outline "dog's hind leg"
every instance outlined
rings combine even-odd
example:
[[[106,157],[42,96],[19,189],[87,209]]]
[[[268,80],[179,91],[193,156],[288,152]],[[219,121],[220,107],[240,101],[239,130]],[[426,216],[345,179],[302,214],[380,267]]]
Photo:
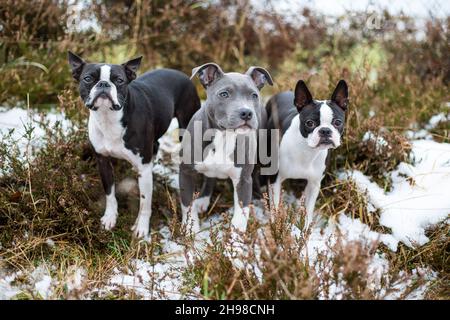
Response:
[[[153,142],[153,155],[157,155],[159,149],[159,145],[160,145],[158,141],[154,141],[156,142]]]
[[[177,119],[179,124],[179,128],[186,129],[192,117],[195,113],[200,107],[201,103],[196,90],[193,84],[185,90],[180,99],[175,106],[175,116]],[[181,136],[180,139],[181,141]]]
[[[111,230],[115,226],[118,214],[118,208],[117,201],[115,195],[114,176],[114,172],[112,164],[110,158],[97,153],[96,154],[97,162],[101,178],[102,183],[106,196],[106,208],[103,216],[101,219],[101,223],[103,227],[107,230]]]
[[[215,185],[216,180],[217,179],[204,177],[202,188],[200,193],[199,198],[194,201],[193,205],[196,205],[197,208],[199,213],[201,213],[206,212],[208,208],[210,203],[210,199]]]

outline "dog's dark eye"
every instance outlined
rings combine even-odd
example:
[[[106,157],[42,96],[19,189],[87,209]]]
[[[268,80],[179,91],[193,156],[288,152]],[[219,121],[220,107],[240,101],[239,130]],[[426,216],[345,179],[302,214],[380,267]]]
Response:
[[[256,93],[252,93],[252,98],[256,100],[257,99],[259,98],[258,94]]]
[[[93,81],[93,78],[90,76],[86,76],[82,79],[86,82],[89,83]]]
[[[219,96],[222,98],[227,98],[229,97],[229,93],[227,91],[223,91],[219,93]]]
[[[314,128],[315,126],[315,122],[312,120],[307,120],[305,123],[308,128]]]
[[[124,80],[121,78],[117,78],[116,81],[117,85],[118,83],[119,85],[124,83]]]
[[[341,126],[343,122],[341,122],[343,121],[339,119],[335,119],[334,121],[333,119],[333,125],[337,127]]]

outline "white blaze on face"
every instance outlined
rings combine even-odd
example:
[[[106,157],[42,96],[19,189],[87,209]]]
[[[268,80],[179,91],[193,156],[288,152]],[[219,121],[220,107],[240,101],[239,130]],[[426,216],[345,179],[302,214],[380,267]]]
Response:
[[[111,66],[109,65],[104,65],[100,67],[100,77],[99,82],[101,81],[105,81],[109,83],[110,87],[110,94],[114,104],[120,105],[118,101],[117,94],[117,89],[114,83],[110,80],[111,74]],[[111,107],[111,103],[110,99],[98,98],[95,103],[96,108],[97,107]],[[98,81],[97,84],[94,86],[92,88],[89,95],[89,103],[93,103],[92,102],[96,95]]]
[[[313,148],[317,147],[320,141],[319,130],[323,128],[327,128],[331,129],[332,133],[331,138],[334,144],[334,148],[337,148],[340,144],[340,134],[338,130],[334,127],[332,123],[333,119],[333,111],[329,105],[324,101],[318,101],[321,102],[320,111],[320,123],[308,137],[308,145]]]

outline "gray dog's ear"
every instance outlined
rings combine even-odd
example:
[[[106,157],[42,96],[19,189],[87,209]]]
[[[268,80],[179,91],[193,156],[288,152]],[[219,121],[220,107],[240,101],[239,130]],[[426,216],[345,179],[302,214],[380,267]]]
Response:
[[[206,88],[209,86],[216,80],[223,76],[223,72],[219,65],[218,65],[214,63],[207,63],[200,66],[196,67],[192,69],[191,79],[197,74],[198,74],[200,81],[204,88]]]
[[[140,57],[130,60],[122,64],[123,68],[124,67],[126,75],[129,81],[131,81],[135,79],[136,77],[136,73],[141,63],[142,57],[141,55]]]
[[[82,58],[70,51],[68,51],[68,60],[71,67],[72,75],[74,79],[78,81],[79,79],[83,68],[86,63],[85,62]]]
[[[337,85],[331,97],[332,102],[333,101],[346,112],[348,105],[348,87],[345,81],[344,80],[340,80]]]
[[[252,78],[256,85],[258,89],[262,89],[265,84],[267,83],[272,86],[273,84],[272,78],[268,71],[261,67],[253,66],[252,66],[247,70],[246,74],[250,76]]]

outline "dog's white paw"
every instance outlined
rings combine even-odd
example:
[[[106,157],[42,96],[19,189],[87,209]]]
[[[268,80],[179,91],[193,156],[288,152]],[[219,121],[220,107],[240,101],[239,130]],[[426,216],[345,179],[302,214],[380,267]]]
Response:
[[[113,213],[106,211],[102,217],[101,219],[101,223],[104,229],[109,231],[113,229],[116,224],[117,217],[117,213]]]
[[[209,206],[210,202],[210,197],[203,197],[196,199],[194,204],[196,207],[198,213],[202,213],[206,212]]]
[[[247,224],[249,216],[249,207],[246,207],[242,208],[235,208],[233,217],[231,221],[232,226],[237,230],[241,232],[245,232],[247,227]]]
[[[233,227],[237,230],[241,232],[245,232],[247,225],[247,220],[244,218],[240,216],[236,217],[236,216],[232,219],[231,223]]]
[[[150,218],[147,216],[143,216],[139,215],[131,229],[133,232],[133,236],[138,239],[142,239],[146,241],[149,241]]]

